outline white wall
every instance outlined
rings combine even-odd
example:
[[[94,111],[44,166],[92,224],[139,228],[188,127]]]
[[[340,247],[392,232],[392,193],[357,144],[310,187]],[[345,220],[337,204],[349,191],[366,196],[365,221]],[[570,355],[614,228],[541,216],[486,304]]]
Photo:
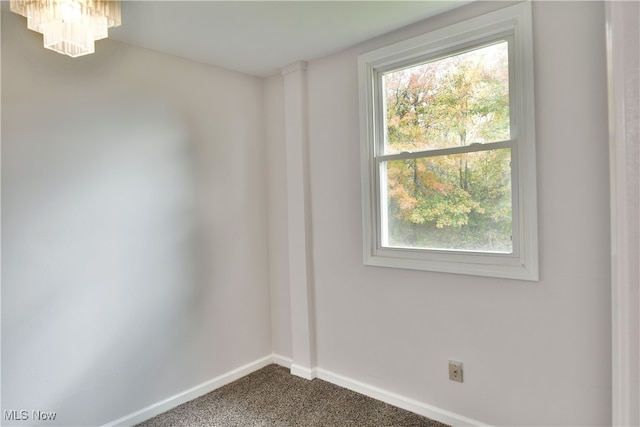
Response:
[[[539,204],[540,278],[538,283],[363,266],[362,260],[357,65],[356,55],[505,5],[481,2],[418,24],[308,64],[314,280],[318,367],[452,412],[495,425],[608,425],[611,417],[610,275],[609,246],[607,115],[605,63],[604,9],[601,2],[537,2],[533,3]],[[459,384],[448,380],[447,359],[464,361],[465,383]],[[271,94],[274,106],[281,101]]]
[[[96,54],[72,60],[42,48],[40,35],[26,30],[26,20],[14,14],[2,13],[2,409],[57,411],[56,425],[99,425],[126,415],[271,353],[265,150],[264,146],[263,85],[259,79],[108,41],[98,42]]]

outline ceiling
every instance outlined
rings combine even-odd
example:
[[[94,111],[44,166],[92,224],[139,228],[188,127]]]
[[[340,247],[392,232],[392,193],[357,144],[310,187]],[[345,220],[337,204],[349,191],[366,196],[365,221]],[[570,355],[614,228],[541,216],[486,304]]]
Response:
[[[122,26],[109,30],[109,37],[127,43],[261,77],[276,73],[283,67],[300,60],[311,61],[342,50],[366,40],[465,4],[472,0],[428,0],[424,1],[122,1]]]

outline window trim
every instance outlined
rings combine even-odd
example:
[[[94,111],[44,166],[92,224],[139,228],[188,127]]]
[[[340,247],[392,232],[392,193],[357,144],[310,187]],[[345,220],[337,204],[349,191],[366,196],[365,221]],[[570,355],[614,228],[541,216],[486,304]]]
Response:
[[[524,2],[406,40],[362,54],[358,58],[360,101],[361,159],[363,234],[363,252],[365,265],[538,281],[537,203],[533,71],[533,46],[530,2]],[[385,72],[428,60],[432,60],[478,46],[501,38],[509,41],[509,54],[511,135],[507,145],[512,151],[512,160],[517,164],[512,169],[512,188],[513,252],[508,254],[471,251],[418,249],[383,247],[381,243],[380,175],[380,149],[384,141],[384,119],[381,115],[381,80],[378,76]],[[444,151],[457,150],[447,147]],[[417,156],[412,153],[406,156]]]

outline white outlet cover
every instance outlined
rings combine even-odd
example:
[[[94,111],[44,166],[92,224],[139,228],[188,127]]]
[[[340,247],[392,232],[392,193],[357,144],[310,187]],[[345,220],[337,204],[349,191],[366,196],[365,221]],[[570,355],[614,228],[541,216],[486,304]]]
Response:
[[[459,382],[463,382],[463,363],[458,361],[450,360],[449,361],[449,379],[453,381]]]

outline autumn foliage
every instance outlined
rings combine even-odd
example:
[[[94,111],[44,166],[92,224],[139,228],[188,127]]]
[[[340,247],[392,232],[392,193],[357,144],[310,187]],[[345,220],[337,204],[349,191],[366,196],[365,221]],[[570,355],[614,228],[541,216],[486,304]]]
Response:
[[[508,49],[507,43],[503,42],[468,52],[384,74],[383,83],[386,123],[385,154],[417,153],[402,159],[392,158],[384,162],[388,232],[389,246],[490,251],[495,252],[511,252],[511,147],[497,147],[491,144],[510,140]],[[473,147],[463,153],[449,150],[457,147]]]

